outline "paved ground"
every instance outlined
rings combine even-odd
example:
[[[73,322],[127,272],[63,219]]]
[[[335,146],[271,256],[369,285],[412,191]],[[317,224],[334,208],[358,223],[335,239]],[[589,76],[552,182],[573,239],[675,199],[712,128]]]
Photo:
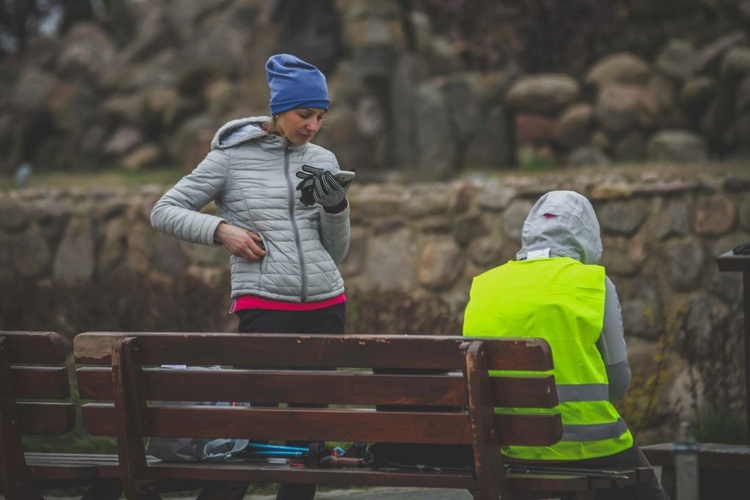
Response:
[[[352,488],[353,489],[319,491],[316,496],[316,500],[442,500],[473,500],[468,491],[447,489],[388,488],[370,488],[366,489]],[[275,500],[275,494],[270,495],[248,494],[244,500]],[[165,500],[189,500],[184,497],[178,497],[164,496]],[[77,499],[59,497],[51,500],[79,500]],[[0,494],[0,499],[4,498]]]
[[[383,499],[394,500],[471,500],[472,498],[468,491],[448,489],[426,489],[404,488],[372,488],[370,489],[350,489],[344,490],[322,491],[316,494],[315,500],[378,500]],[[259,496],[247,495],[244,500],[275,500],[275,495],[271,496]]]

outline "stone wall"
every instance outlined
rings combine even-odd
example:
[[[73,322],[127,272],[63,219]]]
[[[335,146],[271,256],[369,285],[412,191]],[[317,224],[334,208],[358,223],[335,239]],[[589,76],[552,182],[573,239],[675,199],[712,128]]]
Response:
[[[503,169],[517,165],[596,165],[650,160],[687,162],[710,158],[747,157],[750,130],[750,47],[744,30],[748,13],[726,25],[709,23],[703,38],[677,28],[663,29],[675,39],[657,43],[645,54],[625,45],[615,53],[571,60],[569,72],[541,73],[524,69],[524,60],[481,71],[466,63],[465,44],[441,34],[428,15],[416,9],[405,12],[401,0],[294,1],[234,0],[177,0],[166,2],[130,1],[132,35],[117,37],[106,22],[80,21],[57,34],[32,36],[24,52],[0,60],[0,173],[10,173],[26,162],[38,170],[93,170],[115,165],[134,170],[165,166],[190,170],[204,157],[215,130],[227,120],[268,113],[268,95],[263,65],[269,54],[283,50],[302,55],[326,70],[332,101],[327,127],[316,137],[320,144],[335,151],[343,165],[360,170],[360,179],[382,180],[395,172],[418,179],[444,180],[467,168]],[[492,29],[526,46],[528,41],[511,34],[523,15],[514,1],[505,0],[505,14]],[[640,23],[629,31],[644,32]]]
[[[715,257],[750,239],[750,176],[708,171],[705,167],[701,171],[675,171],[611,170],[541,175],[510,175],[496,178],[470,177],[446,183],[402,184],[355,184],[351,189],[352,235],[350,254],[341,266],[350,294],[401,292],[423,300],[441,299],[454,315],[460,315],[466,302],[472,277],[513,257],[519,246],[522,222],[536,198],[551,189],[573,189],[590,197],[600,218],[604,244],[603,264],[617,287],[622,304],[635,386],[646,383],[656,373],[662,373],[658,394],[659,407],[689,411],[689,385],[696,382],[687,362],[721,344],[726,352],[732,409],[741,408],[743,388],[741,349],[736,348],[740,333],[742,281],[735,273],[718,273]],[[196,277],[213,287],[225,287],[229,261],[225,250],[183,243],[154,231],[148,223],[149,211],[164,189],[156,185],[128,191],[25,190],[0,193],[0,280],[7,288],[20,281],[54,287],[105,279],[122,269],[167,283],[184,274]]]

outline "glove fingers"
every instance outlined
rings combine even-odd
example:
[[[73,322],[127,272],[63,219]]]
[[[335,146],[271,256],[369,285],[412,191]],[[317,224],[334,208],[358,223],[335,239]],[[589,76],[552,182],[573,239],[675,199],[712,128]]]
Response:
[[[296,187],[296,190],[302,190],[308,188],[312,188],[314,181],[314,180],[310,178],[311,179],[307,179],[300,181]]]
[[[322,176],[322,183],[325,189],[325,192],[327,195],[332,193],[336,191],[336,186],[330,182],[330,181],[326,176]]]
[[[329,192],[334,192],[340,190],[342,187],[341,183],[329,172],[325,172],[322,176],[322,179],[327,188]]]
[[[303,165],[301,171],[296,172],[295,176],[303,180],[295,188],[301,192],[300,200],[304,205],[309,206],[315,203],[328,207],[339,205],[346,197],[351,181],[342,182],[335,178],[332,173],[324,169],[313,167],[309,165]]]
[[[322,175],[325,171],[324,169],[313,167],[309,165],[303,165],[302,168],[303,171],[313,175],[318,176]]]
[[[317,195],[323,197],[329,194],[330,190],[326,185],[323,177],[316,177],[314,184],[314,188]]]

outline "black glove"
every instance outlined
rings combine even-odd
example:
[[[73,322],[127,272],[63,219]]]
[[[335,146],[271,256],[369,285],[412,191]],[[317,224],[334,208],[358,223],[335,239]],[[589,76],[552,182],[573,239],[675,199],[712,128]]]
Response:
[[[301,191],[301,202],[308,207],[314,203],[318,203],[324,207],[336,207],[342,204],[346,197],[351,181],[346,182],[342,182],[336,179],[329,171],[307,165],[303,165],[302,169],[296,173],[296,176],[303,180],[297,185],[296,189]]]
[[[736,255],[746,255],[750,254],[750,243],[744,243],[744,244],[737,246],[733,248],[733,254]]]

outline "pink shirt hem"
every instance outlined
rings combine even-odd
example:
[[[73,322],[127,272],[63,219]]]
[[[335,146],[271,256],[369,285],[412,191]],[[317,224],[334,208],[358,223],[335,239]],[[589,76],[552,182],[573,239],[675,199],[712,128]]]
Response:
[[[293,311],[306,311],[320,309],[346,302],[345,294],[343,293],[335,297],[321,301],[302,303],[290,302],[274,300],[252,295],[241,296],[234,300],[232,308],[232,313],[245,309],[263,309]]]

